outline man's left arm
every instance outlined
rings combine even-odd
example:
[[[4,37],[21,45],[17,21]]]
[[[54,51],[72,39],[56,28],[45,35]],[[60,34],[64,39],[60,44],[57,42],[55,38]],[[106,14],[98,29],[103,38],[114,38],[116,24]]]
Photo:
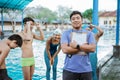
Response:
[[[88,36],[88,40],[86,41],[89,42],[81,45],[80,46],[80,50],[87,52],[94,52],[96,49],[96,41],[93,33],[91,31]]]

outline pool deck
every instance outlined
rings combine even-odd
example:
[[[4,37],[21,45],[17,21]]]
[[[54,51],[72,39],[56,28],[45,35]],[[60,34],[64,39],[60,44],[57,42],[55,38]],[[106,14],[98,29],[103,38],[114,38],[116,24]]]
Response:
[[[102,59],[98,62],[99,66],[98,74],[99,76],[99,80],[120,80],[120,53],[118,49],[116,52],[109,52],[111,53],[107,55]],[[114,49],[113,51],[115,51]]]
[[[105,65],[102,69],[101,72],[101,79],[98,80],[120,80],[120,58],[116,58],[114,57],[110,59]]]

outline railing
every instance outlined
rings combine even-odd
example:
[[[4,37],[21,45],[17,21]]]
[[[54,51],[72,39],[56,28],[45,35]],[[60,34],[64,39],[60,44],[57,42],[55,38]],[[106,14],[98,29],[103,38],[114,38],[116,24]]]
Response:
[[[13,31],[11,30],[7,30],[2,32],[4,34],[0,35],[0,39],[3,39],[13,34]]]

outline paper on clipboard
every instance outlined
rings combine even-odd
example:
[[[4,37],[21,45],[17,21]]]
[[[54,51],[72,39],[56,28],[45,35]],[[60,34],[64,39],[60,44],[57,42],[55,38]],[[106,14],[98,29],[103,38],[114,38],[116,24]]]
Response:
[[[87,43],[87,33],[82,33],[72,32],[72,41],[76,41],[77,43],[77,44],[81,45],[82,44]]]

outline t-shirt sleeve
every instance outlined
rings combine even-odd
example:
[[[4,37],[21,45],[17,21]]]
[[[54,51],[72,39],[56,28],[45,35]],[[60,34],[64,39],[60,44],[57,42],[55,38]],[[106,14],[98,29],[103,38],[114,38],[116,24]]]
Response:
[[[88,43],[91,44],[95,44],[96,42],[95,37],[93,32],[89,32],[88,39]]]
[[[61,37],[61,43],[60,41],[61,44],[66,43],[68,43],[68,32],[66,31],[64,32],[63,33]]]

